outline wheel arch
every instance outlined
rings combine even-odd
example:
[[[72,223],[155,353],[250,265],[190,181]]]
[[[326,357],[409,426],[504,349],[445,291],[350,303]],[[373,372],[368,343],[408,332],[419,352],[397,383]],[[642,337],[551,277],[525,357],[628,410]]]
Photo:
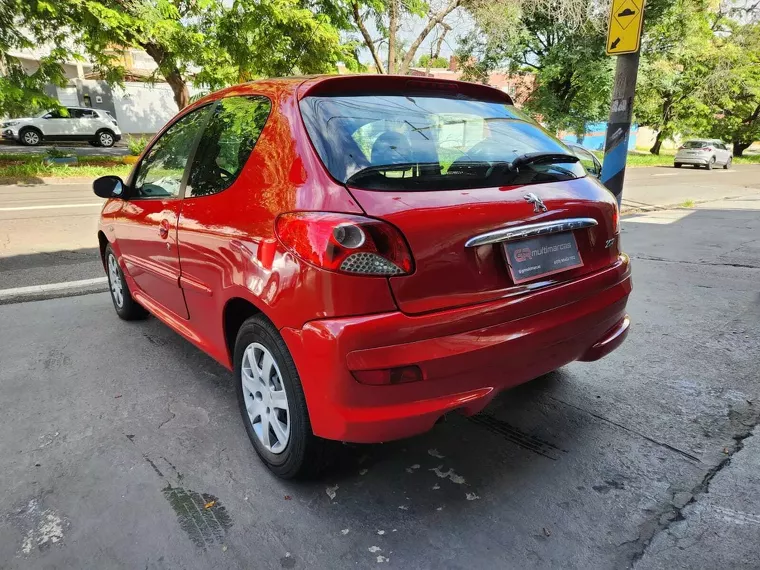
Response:
[[[103,265],[104,269],[106,269],[105,254],[106,247],[109,245],[109,241],[105,234],[102,230],[98,230],[98,238],[101,261]]]
[[[258,315],[264,316],[270,323],[274,324],[268,316],[248,298],[237,296],[232,296],[225,303],[222,312],[222,323],[224,343],[230,365],[234,367],[234,355],[235,343],[238,332],[243,323],[251,317]]]

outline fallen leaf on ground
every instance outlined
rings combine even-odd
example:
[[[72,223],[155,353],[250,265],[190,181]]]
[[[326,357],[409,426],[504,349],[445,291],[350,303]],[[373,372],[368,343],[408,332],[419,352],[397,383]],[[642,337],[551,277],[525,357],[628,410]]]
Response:
[[[543,529],[544,534],[548,537],[551,536],[551,531],[545,527]]]
[[[205,509],[209,509],[213,507],[216,503],[215,499],[211,501],[207,502],[204,506]]]
[[[292,498],[293,497],[289,495],[285,495],[284,498],[286,500],[291,500]]]

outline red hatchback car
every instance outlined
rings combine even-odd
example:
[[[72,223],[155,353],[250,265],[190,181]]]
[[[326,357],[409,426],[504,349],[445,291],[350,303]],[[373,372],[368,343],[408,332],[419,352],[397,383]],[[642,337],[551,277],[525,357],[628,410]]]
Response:
[[[240,410],[254,448],[273,472],[286,478],[315,472],[323,463],[328,441],[382,442],[425,432],[448,412],[477,413],[501,391],[578,360],[596,360],[620,346],[629,329],[626,304],[631,288],[629,259],[619,248],[619,214],[613,195],[587,173],[570,150],[515,108],[507,94],[487,86],[422,78],[383,76],[340,76],[257,81],[217,92],[183,110],[155,137],[126,181],[109,175],[93,183],[96,195],[109,198],[102,211],[98,236],[116,313],[129,320],[151,313],[235,373]]]

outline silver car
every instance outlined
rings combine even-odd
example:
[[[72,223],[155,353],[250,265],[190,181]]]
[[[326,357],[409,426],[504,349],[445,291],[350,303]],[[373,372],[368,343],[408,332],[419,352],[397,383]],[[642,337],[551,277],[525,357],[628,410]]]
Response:
[[[686,141],[679,148],[674,159],[674,167],[679,168],[684,164],[690,164],[696,167],[704,166],[709,170],[716,166],[723,166],[724,170],[730,168],[732,161],[732,154],[730,149],[723,143],[716,139],[696,139]]]

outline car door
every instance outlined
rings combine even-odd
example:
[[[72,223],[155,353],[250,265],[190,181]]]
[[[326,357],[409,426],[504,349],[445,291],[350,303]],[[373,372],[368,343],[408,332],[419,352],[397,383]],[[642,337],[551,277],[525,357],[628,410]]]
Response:
[[[721,164],[725,164],[729,161],[730,152],[727,147],[724,143],[719,143],[717,146],[720,153],[719,161]]]
[[[70,140],[80,138],[83,134],[83,116],[84,110],[79,108],[67,108],[68,116],[60,119],[61,130],[60,134],[61,138]]]
[[[259,260],[274,251],[274,242],[262,243],[262,236],[272,236],[272,219],[257,218],[258,208],[249,202],[252,191],[243,169],[252,153],[270,114],[271,102],[264,96],[242,96],[223,98],[214,110],[197,148],[186,186],[178,228],[179,249],[182,266],[181,284],[190,314],[190,319],[208,323],[210,350],[215,346],[223,347],[222,327],[203,320],[222,315],[225,287],[229,287],[237,278],[235,272],[240,270],[230,261],[236,259],[254,243],[258,244],[257,255]],[[234,225],[245,218],[245,234]],[[247,214],[241,218],[241,209]]]
[[[114,216],[114,227],[123,265],[139,290],[160,306],[183,318],[188,316],[186,305],[179,285],[180,267],[177,245],[177,223],[188,163],[208,115],[210,106],[204,106],[185,115],[176,121],[154,142],[134,171],[128,185],[127,198]]]
[[[95,134],[99,127],[99,118],[95,111],[87,109],[79,109],[78,117],[78,122],[76,134],[82,137],[94,137]]]
[[[65,109],[56,109],[52,110],[43,116],[40,125],[44,137],[50,139],[57,139],[64,133],[69,111]]]

